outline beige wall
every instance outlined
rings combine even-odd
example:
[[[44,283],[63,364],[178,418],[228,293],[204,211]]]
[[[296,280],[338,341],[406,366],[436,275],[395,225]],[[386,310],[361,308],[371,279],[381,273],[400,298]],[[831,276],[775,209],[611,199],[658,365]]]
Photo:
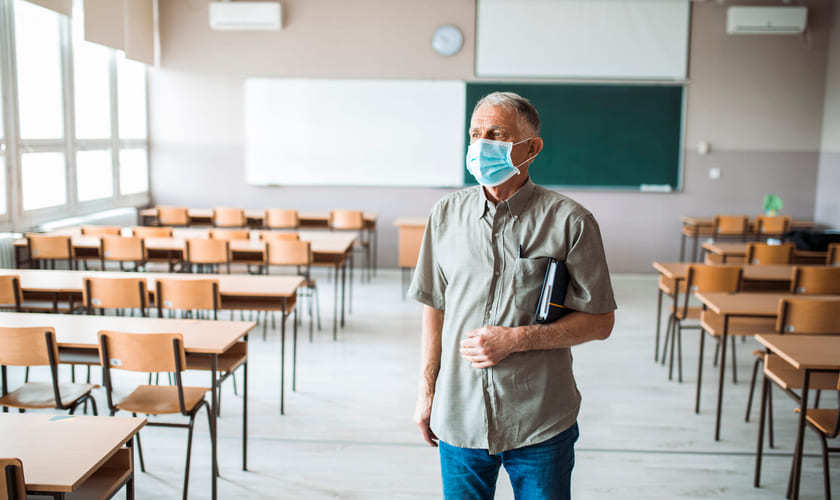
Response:
[[[832,30],[830,39],[823,125],[822,130],[822,149],[818,179],[815,216],[818,221],[836,228],[840,228],[840,163],[840,1],[834,0],[834,9],[832,21]]]
[[[396,231],[390,224],[399,215],[423,215],[446,190],[426,188],[305,188],[257,187],[245,185],[243,161],[242,80],[251,77],[397,78],[472,79],[475,0],[440,0],[421,2],[396,0],[284,0],[284,30],[272,33],[214,32],[208,29],[206,0],[167,0],[160,2],[161,65],[149,73],[152,196],[156,202],[208,206],[221,204],[251,207],[286,206],[309,210],[357,208],[380,213],[380,265],[396,265]],[[683,192],[670,194],[618,193],[595,191],[566,192],[589,207],[600,221],[612,270],[622,272],[647,272],[653,259],[675,260],[679,246],[679,215],[709,215],[720,212],[758,214],[764,193],[775,192],[785,200],[785,213],[812,219],[820,160],[830,11],[826,0],[802,1],[810,7],[810,36],[729,36],[725,34],[725,7],[713,2],[693,2]],[[429,46],[434,27],[446,23],[455,23],[465,32],[465,48],[453,58],[438,57]],[[693,151],[700,139],[712,142],[712,155],[700,156]],[[709,167],[721,168],[721,180],[708,180]]]

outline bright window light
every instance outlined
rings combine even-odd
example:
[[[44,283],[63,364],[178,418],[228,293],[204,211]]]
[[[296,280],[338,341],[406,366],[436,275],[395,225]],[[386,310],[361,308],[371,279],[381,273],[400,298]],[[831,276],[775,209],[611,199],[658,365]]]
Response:
[[[6,174],[5,157],[0,154],[0,215],[4,215],[7,213],[6,186]]]
[[[139,62],[126,59],[123,53],[119,52],[117,56],[117,62],[119,134],[121,139],[147,139],[146,92],[145,65]]]
[[[76,165],[78,198],[81,202],[110,197],[113,195],[113,175],[111,151],[107,150],[78,151]]]
[[[81,139],[108,138],[111,134],[109,63],[111,50],[101,45],[85,41],[83,15],[80,9],[74,8],[74,13],[72,26],[73,36],[75,111],[75,117],[76,137]]]
[[[146,149],[124,149],[120,151],[120,192],[124,195],[140,193],[148,191],[148,154]]]
[[[66,170],[64,154],[59,152],[47,152],[45,153],[29,153],[21,155],[23,210],[30,210],[63,205],[67,202],[66,191]]]

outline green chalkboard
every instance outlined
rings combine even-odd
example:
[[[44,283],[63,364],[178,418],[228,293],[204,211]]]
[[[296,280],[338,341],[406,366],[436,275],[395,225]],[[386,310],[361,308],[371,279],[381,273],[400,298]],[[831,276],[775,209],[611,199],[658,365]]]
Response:
[[[468,83],[466,99],[467,131],[474,105],[482,96],[495,91],[512,91],[530,100],[540,113],[544,150],[531,165],[529,172],[534,182],[541,185],[583,188],[611,188],[645,190],[677,190],[680,186],[683,99],[684,88],[680,85],[536,84]],[[465,184],[475,184],[475,179],[464,168]]]

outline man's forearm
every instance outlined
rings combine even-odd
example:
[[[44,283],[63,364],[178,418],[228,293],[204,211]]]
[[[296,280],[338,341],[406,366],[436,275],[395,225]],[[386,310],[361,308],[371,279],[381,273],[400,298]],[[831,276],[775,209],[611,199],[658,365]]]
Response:
[[[556,349],[570,347],[594,340],[603,340],[609,337],[614,324],[614,313],[596,314],[574,312],[552,323],[531,325],[514,328],[512,332],[516,340],[514,350],[515,352]]]
[[[439,372],[441,360],[441,353],[442,331],[444,312],[424,305],[422,323],[421,377],[419,391],[421,397],[425,396],[430,398],[433,397],[436,380]]]

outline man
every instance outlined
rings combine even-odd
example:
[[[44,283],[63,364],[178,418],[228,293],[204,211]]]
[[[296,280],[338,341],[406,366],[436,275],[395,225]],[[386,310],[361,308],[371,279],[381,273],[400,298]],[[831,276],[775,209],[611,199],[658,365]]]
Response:
[[[513,93],[496,92],[478,101],[471,119],[467,167],[481,185],[450,194],[437,203],[429,216],[410,294],[424,305],[422,321],[422,370],[415,420],[427,444],[439,446],[444,494],[447,499],[492,499],[500,465],[506,468],[517,499],[569,498],[580,397],[572,374],[570,347],[592,340],[605,340],[613,329],[615,304],[599,230],[592,214],[568,197],[535,185],[528,176],[529,166],[543,148],[538,113],[529,101]],[[570,278],[564,304],[575,311],[550,324],[532,324],[549,256],[565,262]]]

